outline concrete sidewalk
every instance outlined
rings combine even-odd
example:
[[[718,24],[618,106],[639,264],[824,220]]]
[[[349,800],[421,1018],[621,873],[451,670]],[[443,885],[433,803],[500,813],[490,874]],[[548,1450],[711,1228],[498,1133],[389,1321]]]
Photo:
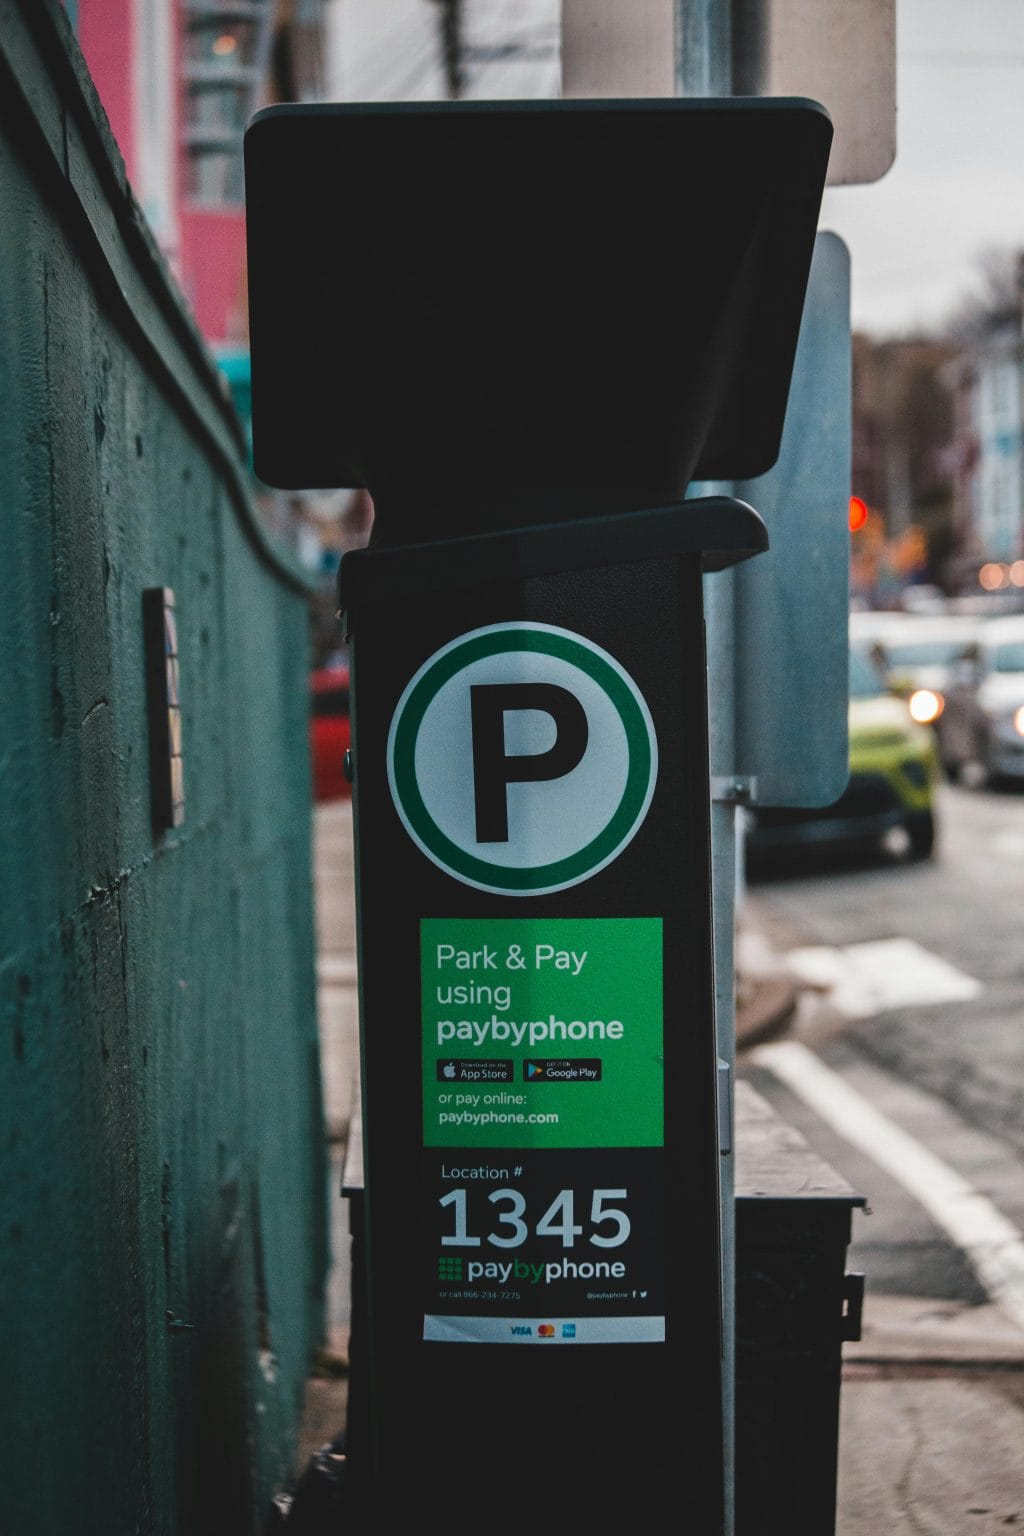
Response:
[[[873,1296],[868,1275],[862,1341],[844,1345],[836,1536],[880,1536],[903,1530],[941,1536],[994,1536],[1024,1522],[1024,1336],[994,1307],[965,1308],[913,1298]],[[331,1157],[332,1270],[328,1296],[329,1332],[318,1372],[311,1377],[295,1475],[344,1427],[350,1293],[348,1210],[340,1194],[341,1172],[359,1060],[351,803],[345,800],[318,806],[315,815],[315,886],[318,932],[318,994],[325,1110]],[[737,1051],[785,1032],[798,1004],[799,984],[773,947],[755,899],[743,902],[737,934]]]

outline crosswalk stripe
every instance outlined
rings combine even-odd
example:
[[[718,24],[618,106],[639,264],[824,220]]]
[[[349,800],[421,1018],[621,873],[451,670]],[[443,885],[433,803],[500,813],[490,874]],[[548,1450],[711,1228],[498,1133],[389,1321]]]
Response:
[[[843,947],[811,946],[790,950],[785,962],[798,979],[829,993],[829,1001],[848,1018],[868,1017],[893,1008],[970,1000],[982,993],[981,983],[910,939],[896,938],[864,942]]]

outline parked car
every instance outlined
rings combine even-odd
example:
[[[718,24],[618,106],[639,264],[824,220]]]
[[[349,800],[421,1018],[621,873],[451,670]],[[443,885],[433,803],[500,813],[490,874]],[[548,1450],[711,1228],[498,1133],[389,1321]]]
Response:
[[[986,621],[976,617],[964,615],[931,615],[902,613],[881,615],[850,614],[850,641],[862,651],[868,651],[892,691],[906,699],[914,719],[923,724],[934,723],[941,735],[940,721],[945,707],[947,690],[961,663],[971,650]]]
[[[958,777],[969,764],[977,764],[988,781],[1024,777],[1024,614],[988,620],[959,668],[947,692],[944,711],[937,725],[943,764],[951,777]]]
[[[942,778],[936,740],[932,727],[914,721],[906,701],[891,692],[866,653],[851,645],[849,668],[849,780],[844,793],[831,805],[818,808],[754,808],[747,827],[747,851],[752,864],[779,851],[814,844],[881,845],[896,829],[903,832],[910,856],[921,859],[931,856],[936,842],[936,787]]]
[[[908,585],[904,590],[900,597],[901,611],[911,614],[942,614],[948,611],[948,601],[941,588],[932,584],[921,583]]]
[[[342,798],[350,794],[350,784],[345,771],[345,760],[350,743],[349,670],[347,665],[332,665],[313,670],[310,680],[310,724],[314,803]]]

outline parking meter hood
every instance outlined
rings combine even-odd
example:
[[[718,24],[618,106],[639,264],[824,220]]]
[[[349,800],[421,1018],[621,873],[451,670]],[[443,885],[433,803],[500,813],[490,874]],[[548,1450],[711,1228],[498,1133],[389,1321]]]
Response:
[[[826,110],[800,98],[699,99],[282,106],[258,112],[244,137],[255,471],[266,484],[283,488],[368,487],[377,503],[436,509],[448,497],[465,512],[454,524],[481,530],[530,522],[535,498],[538,522],[579,515],[572,495],[591,496],[590,506],[641,505],[680,497],[693,479],[746,479],[767,471],[777,458],[832,133]]]

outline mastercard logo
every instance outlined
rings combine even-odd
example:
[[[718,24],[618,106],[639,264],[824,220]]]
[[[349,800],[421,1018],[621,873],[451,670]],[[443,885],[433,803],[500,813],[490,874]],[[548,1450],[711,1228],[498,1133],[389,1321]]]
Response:
[[[537,1329],[538,1337],[543,1338],[553,1338],[555,1334],[555,1329],[553,1325],[549,1324],[540,1324]]]

